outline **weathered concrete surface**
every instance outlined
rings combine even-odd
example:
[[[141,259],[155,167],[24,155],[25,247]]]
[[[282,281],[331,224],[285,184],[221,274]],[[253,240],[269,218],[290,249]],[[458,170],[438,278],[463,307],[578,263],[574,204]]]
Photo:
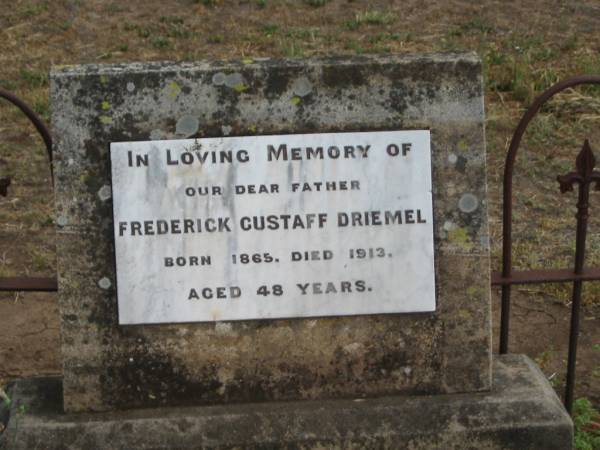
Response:
[[[51,76],[58,239],[57,247],[64,370],[64,395],[66,411],[81,411],[236,402],[347,397],[415,393],[453,393],[490,389],[490,296],[482,80],[480,63],[475,54],[447,54],[443,55],[364,57],[238,63],[150,64],[63,67],[55,69]],[[109,142],[203,136],[410,129],[431,129],[437,311],[425,314],[227,322],[223,323],[118,327],[110,191]]]
[[[131,449],[270,448],[380,448],[422,450],[571,450],[573,434],[572,422],[546,379],[529,358],[518,355],[499,356],[494,365],[494,387],[490,393],[427,396],[385,397],[376,399],[285,402],[179,408],[160,408],[111,413],[61,414],[60,383],[58,379],[22,380],[15,387],[11,421],[5,434],[0,437],[9,449]],[[25,413],[18,413],[22,405],[26,405]]]

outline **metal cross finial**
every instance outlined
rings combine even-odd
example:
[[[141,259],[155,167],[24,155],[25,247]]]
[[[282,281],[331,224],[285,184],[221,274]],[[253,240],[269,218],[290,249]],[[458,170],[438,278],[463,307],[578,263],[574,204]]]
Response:
[[[586,139],[581,150],[576,159],[576,171],[556,177],[560,184],[560,189],[562,193],[573,191],[573,185],[577,182],[581,187],[596,182],[595,190],[600,190],[600,172],[594,171],[595,164],[596,162],[588,140]]]
[[[596,190],[600,190],[600,172],[594,170],[595,164],[595,159],[587,138],[581,150],[576,159],[576,171],[557,177],[562,194],[572,190],[576,182],[579,186],[576,217],[577,221],[575,260],[574,274],[579,275],[583,274],[584,270],[585,252],[588,216],[590,187],[594,182]],[[565,394],[565,403],[568,413],[572,412],[577,346],[579,331],[579,317],[582,289],[582,280],[578,279],[573,282],[571,323],[569,344],[568,367]]]

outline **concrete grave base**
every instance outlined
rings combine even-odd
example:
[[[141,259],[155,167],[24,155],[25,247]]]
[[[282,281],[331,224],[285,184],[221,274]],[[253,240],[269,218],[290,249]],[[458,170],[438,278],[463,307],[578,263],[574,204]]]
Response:
[[[543,375],[527,357],[518,355],[495,357],[493,369],[493,390],[487,393],[426,396],[401,396],[354,400],[331,400],[263,403],[179,408],[162,408],[104,413],[63,414],[60,378],[50,378],[18,381],[12,389],[13,403],[8,427],[1,437],[0,447],[10,449],[183,449],[216,448],[385,448],[417,450],[422,449],[462,449],[567,450],[572,448],[573,430],[572,422]]]

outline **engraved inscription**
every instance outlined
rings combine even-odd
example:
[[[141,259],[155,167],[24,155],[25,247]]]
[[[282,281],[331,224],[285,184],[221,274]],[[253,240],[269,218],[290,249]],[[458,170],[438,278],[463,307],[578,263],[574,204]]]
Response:
[[[430,135],[428,130],[239,137],[143,142],[111,143],[112,182],[119,319],[120,324],[168,323],[221,320],[239,320],[435,311],[435,295]]]

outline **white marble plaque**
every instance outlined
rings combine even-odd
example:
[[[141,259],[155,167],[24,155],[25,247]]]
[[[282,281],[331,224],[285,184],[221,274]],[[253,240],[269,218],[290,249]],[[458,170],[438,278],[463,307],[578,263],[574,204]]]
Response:
[[[426,130],[263,136],[111,143],[112,182],[119,324],[139,324],[420,312],[435,311],[435,295],[430,133]]]

